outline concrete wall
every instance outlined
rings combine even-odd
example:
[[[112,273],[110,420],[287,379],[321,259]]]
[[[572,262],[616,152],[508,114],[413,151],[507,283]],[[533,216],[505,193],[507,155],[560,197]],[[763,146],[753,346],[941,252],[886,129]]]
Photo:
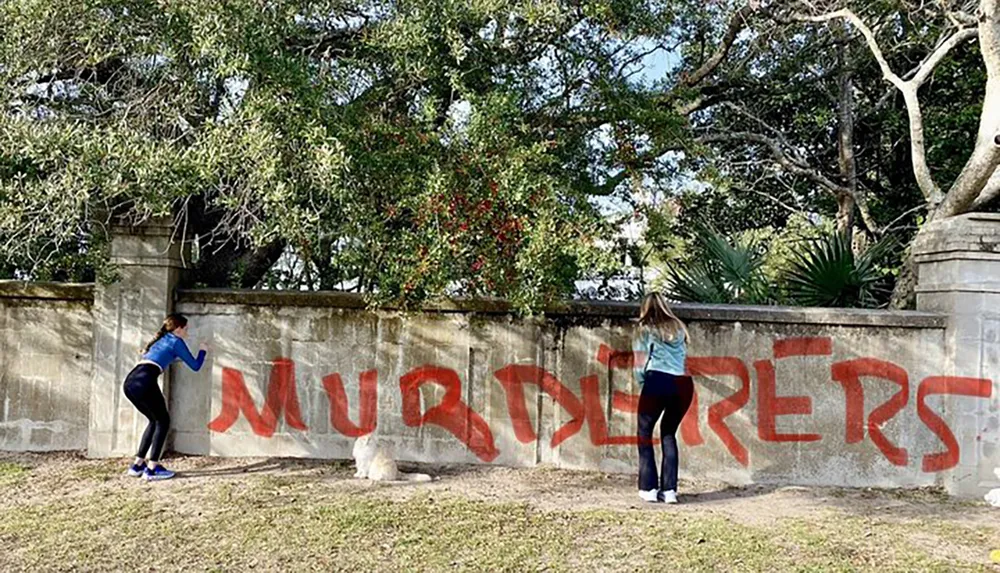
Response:
[[[138,359],[141,348],[160,327],[165,316],[172,311],[174,290],[183,266],[182,250],[168,221],[154,220],[141,228],[114,227],[111,248],[112,261],[119,271],[119,280],[110,284],[97,284],[94,293],[94,324],[93,335],[94,371],[90,382],[91,392],[87,449],[89,456],[133,455],[138,441],[148,422],[125,397],[122,390],[123,381]],[[169,373],[158,380],[169,401],[170,378]]]
[[[175,368],[171,406],[176,426],[174,448],[184,453],[225,456],[268,455],[349,458],[354,436],[373,430],[360,415],[362,379],[377,380],[377,394],[368,401],[377,418],[376,433],[395,445],[400,459],[429,462],[476,462],[529,467],[544,462],[562,467],[627,472],[636,471],[635,416],[629,405],[638,391],[630,370],[633,304],[581,304],[553,310],[544,319],[518,320],[494,304],[445,305],[408,316],[362,311],[360,300],[350,295],[211,291],[181,291],[176,308],[190,317],[192,339],[209,342],[214,350],[201,373]],[[951,449],[938,433],[949,430],[925,421],[926,412],[942,414],[943,401],[935,395],[917,400],[926,380],[954,374],[942,368],[945,352],[945,318],[929,313],[686,306],[679,311],[690,323],[692,335],[689,368],[695,375],[698,403],[681,431],[683,470],[733,483],[768,482],[862,486],[911,486],[941,483],[969,452],[967,436]],[[421,380],[427,382],[409,394],[407,384]],[[455,397],[444,398],[449,382]],[[963,396],[973,406],[983,399]]]
[[[42,285],[0,281],[0,450],[37,451],[83,449],[87,446],[88,426],[88,409],[92,368],[92,318],[93,288],[88,285]]]
[[[947,316],[946,352],[941,368],[968,376],[970,380],[953,383],[946,407],[958,441],[969,444],[969,450],[951,476],[956,483],[947,485],[953,491],[974,493],[1000,486],[993,469],[1000,467],[1000,419],[998,415],[1000,392],[994,384],[1000,380],[1000,214],[973,213],[934,222],[924,227],[914,247],[919,273],[917,292],[917,307]],[[969,400],[960,395],[974,392],[977,388],[973,380],[990,380],[994,389],[992,399]]]
[[[95,287],[0,284],[0,448],[41,450],[84,447],[91,456],[131,455],[145,422],[122,396],[121,381],[137,359],[137,349],[174,307],[192,316],[192,345],[205,340],[214,348],[204,369],[197,374],[175,366],[162,381],[174,417],[173,447],[184,453],[227,456],[260,455],[348,458],[354,437],[374,431],[395,445],[401,459],[434,462],[471,462],[526,466],[549,464],[572,468],[634,472],[636,387],[629,366],[644,357],[630,352],[634,304],[570,304],[548,309],[543,318],[517,319],[502,302],[444,302],[407,316],[392,311],[368,312],[358,297],[336,293],[176,291],[186,261],[169,223],[158,221],[139,229],[115,228],[111,252],[120,280]],[[1000,243],[1000,215],[967,215],[925,225],[914,247],[920,279],[917,313],[836,310],[686,306],[679,311],[693,327],[689,370],[695,375],[698,401],[681,428],[683,471],[736,483],[759,482],[877,486],[943,485],[954,494],[973,495],[1000,485],[992,470],[1000,464],[1000,414],[996,386],[1000,373]]]

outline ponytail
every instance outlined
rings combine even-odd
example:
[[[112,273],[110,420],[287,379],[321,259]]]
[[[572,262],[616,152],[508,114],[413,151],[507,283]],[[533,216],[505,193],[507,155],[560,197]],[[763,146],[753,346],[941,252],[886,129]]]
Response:
[[[154,344],[164,337],[168,333],[172,332],[176,329],[186,327],[188,322],[186,317],[180,314],[175,313],[167,316],[153,339],[149,341],[141,351],[140,354],[146,354]]]
[[[168,332],[165,325],[161,325],[160,329],[159,329],[154,338],[150,340],[140,352],[140,354],[146,354],[154,344],[164,337]]]

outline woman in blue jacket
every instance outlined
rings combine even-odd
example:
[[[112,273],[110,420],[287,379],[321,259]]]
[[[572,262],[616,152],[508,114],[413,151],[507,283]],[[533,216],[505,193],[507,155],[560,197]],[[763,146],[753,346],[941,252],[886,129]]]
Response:
[[[194,372],[201,369],[208,351],[203,343],[200,347],[197,358],[193,357],[184,340],[187,335],[187,318],[179,314],[168,315],[155,337],[144,349],[142,358],[125,379],[123,387],[125,396],[149,421],[141,439],[134,463],[127,472],[130,476],[143,478],[148,481],[172,478],[175,474],[161,465],[159,461],[170,424],[170,419],[164,397],[158,385],[158,377],[173,362],[178,359],[183,360]],[[148,464],[146,457],[149,451]]]
[[[636,376],[641,388],[638,412],[639,495],[644,501],[677,503],[678,449],[675,434],[692,401],[694,393],[693,381],[685,372],[688,332],[686,326],[671,310],[664,296],[659,293],[650,293],[643,299],[638,320],[639,328],[633,345],[635,352],[646,354],[646,360],[636,363]],[[663,454],[661,474],[658,479],[652,442],[653,429],[661,414],[660,429]]]

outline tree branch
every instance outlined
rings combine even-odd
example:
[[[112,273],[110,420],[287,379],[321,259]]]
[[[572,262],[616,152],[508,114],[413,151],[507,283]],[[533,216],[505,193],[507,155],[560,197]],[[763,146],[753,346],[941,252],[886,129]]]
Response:
[[[802,22],[823,23],[838,19],[842,19],[850,23],[861,33],[878,64],[885,79],[891,83],[902,93],[908,112],[911,147],[911,157],[915,178],[926,200],[933,205],[938,205],[945,199],[944,195],[933,179],[927,162],[922,111],[917,94],[919,87],[925,82],[936,67],[950,51],[961,43],[977,36],[979,32],[974,28],[961,28],[937,46],[930,56],[918,67],[911,80],[905,80],[892,71],[870,27],[850,9],[842,9],[829,13],[816,16],[797,14],[792,16],[793,20]]]
[[[354,48],[360,45],[364,35],[368,30],[363,26],[359,28],[348,28],[338,29],[326,32],[320,32],[313,35],[296,36],[285,39],[284,44],[286,48],[297,50],[309,55],[318,55],[326,57],[332,55],[346,55]]]
[[[854,195],[859,212],[861,215],[862,222],[867,230],[874,235],[880,235],[878,226],[870,211],[870,208],[867,201],[867,197],[863,190],[857,189]]]
[[[769,148],[776,161],[788,172],[802,176],[833,192],[853,194],[851,190],[833,181],[815,169],[801,165],[797,162],[792,160],[782,147],[778,140],[760,134],[748,132],[731,132],[729,133],[707,134],[694,139],[698,143],[727,142],[741,141],[757,143]]]
[[[730,109],[755,123],[771,133],[777,138],[778,143],[790,149],[792,147],[781,131],[773,127],[741,106],[728,101],[725,101],[720,104]],[[789,153],[789,159],[798,165],[804,167],[808,167],[808,163],[803,159]]]
[[[969,28],[963,28],[958,30],[938,46],[926,60],[920,65],[918,70],[914,76],[908,83],[914,84],[917,87],[921,86],[929,77],[936,67],[949,52],[963,42],[978,37],[978,29],[974,27]]]
[[[960,214],[977,205],[982,205],[995,194],[996,171],[1000,166],[1000,0],[980,0],[978,14],[980,52],[987,72],[987,79],[976,143],[972,153],[936,214],[945,217]]]
[[[37,85],[57,81],[75,80],[101,84],[109,83],[119,72],[125,68],[126,64],[124,59],[115,57],[99,62],[96,66],[89,68],[74,68],[57,70],[49,74],[42,75],[36,78],[30,79],[28,83]]]
[[[971,210],[976,211],[982,208],[1000,196],[1000,166],[994,170],[992,175],[987,182],[983,190],[978,197],[972,204]]]
[[[763,197],[773,202],[779,206],[793,214],[799,214],[803,212],[802,209],[788,204],[776,197],[768,193],[758,190],[754,184],[746,189],[747,191]]]
[[[698,84],[715,71],[725,58],[740,33],[746,25],[749,19],[760,7],[760,0],[751,0],[734,14],[730,21],[726,32],[713,55],[696,70],[682,79],[682,83],[688,87],[692,87]]]
[[[864,37],[885,78],[903,92],[906,82],[893,72],[883,54],[871,29],[850,9],[842,9],[837,11],[816,16],[812,16],[801,14],[793,14],[792,19],[796,21],[812,23],[824,23],[839,19],[843,19],[851,23]]]
[[[854,146],[855,121],[854,114],[854,79],[848,61],[846,41],[837,43],[838,95],[835,99],[837,108],[837,142],[838,160],[841,178],[851,193],[838,198],[838,206],[837,221],[838,229],[849,237],[853,236],[854,218],[855,208],[862,204],[858,199],[858,190],[857,164]],[[845,37],[847,32],[846,22],[837,32],[837,38]]]
[[[695,99],[683,104],[677,104],[674,108],[681,116],[686,117],[696,112],[713,106],[722,103],[726,103],[727,96],[723,94],[708,95],[700,94]]]

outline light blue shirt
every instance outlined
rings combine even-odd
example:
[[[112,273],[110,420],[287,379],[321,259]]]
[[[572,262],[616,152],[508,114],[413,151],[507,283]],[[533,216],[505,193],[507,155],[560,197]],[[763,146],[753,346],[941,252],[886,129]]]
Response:
[[[646,371],[657,371],[678,376],[685,375],[686,349],[686,341],[682,330],[673,341],[664,341],[659,336],[645,328],[641,328],[633,343],[633,351],[646,353],[647,358],[634,364],[636,379],[640,385],[644,383]]]

